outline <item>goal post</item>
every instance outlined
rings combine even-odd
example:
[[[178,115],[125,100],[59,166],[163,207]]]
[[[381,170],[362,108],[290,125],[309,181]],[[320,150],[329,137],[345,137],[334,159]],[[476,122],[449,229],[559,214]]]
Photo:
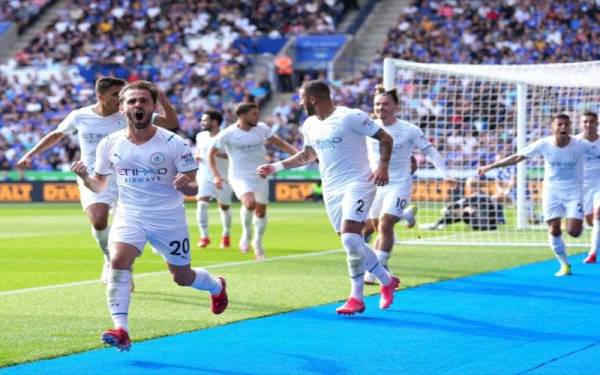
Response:
[[[397,88],[400,100],[397,116],[420,127],[446,160],[450,175],[460,181],[461,188],[451,191],[431,164],[421,155],[416,155],[419,165],[413,186],[413,201],[419,208],[418,220],[420,225],[411,231],[397,230],[399,243],[427,244],[547,246],[547,235],[541,212],[541,195],[543,172],[543,160],[539,158],[522,162],[515,166],[489,172],[484,180],[477,178],[477,167],[494,161],[521,150],[532,141],[550,134],[551,117],[559,113],[566,113],[571,117],[574,133],[579,133],[581,116],[587,110],[598,112],[600,108],[600,62],[533,65],[495,65],[429,64],[386,58],[383,64],[383,84],[387,90]],[[483,217],[493,218],[485,225],[470,218],[461,221],[452,210],[450,216],[440,211],[462,197],[478,193],[494,197],[495,206],[489,208]],[[585,231],[579,239],[565,238],[570,246],[587,246],[589,235]],[[434,226],[445,218],[444,223]]]

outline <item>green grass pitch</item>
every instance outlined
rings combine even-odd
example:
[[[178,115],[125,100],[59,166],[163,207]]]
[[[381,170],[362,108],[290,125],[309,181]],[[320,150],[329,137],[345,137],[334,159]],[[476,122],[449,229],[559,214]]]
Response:
[[[208,294],[176,286],[171,280],[162,259],[148,248],[135,265],[136,290],[133,296],[130,312],[130,330],[134,341],[211,327],[241,320],[270,315],[345,299],[349,290],[344,252],[328,221],[322,203],[283,204],[269,205],[269,222],[265,238],[267,261],[255,262],[251,254],[241,254],[236,246],[240,230],[238,206],[234,206],[233,247],[227,250],[217,249],[220,226],[216,207],[211,204],[210,227],[214,245],[205,250],[193,248],[193,266],[207,268],[215,275],[227,277],[231,307],[223,314],[215,317],[210,313]],[[45,358],[50,358],[100,347],[99,335],[112,324],[105,303],[104,287],[98,280],[103,259],[91,235],[87,219],[77,204],[16,204],[0,205],[0,367]],[[547,248],[486,247],[396,246],[390,268],[401,277],[403,288],[524,264],[553,257]],[[187,210],[192,245],[198,240],[194,205],[189,205]],[[377,287],[366,287],[367,294],[378,293]],[[411,235],[399,225],[398,236]]]

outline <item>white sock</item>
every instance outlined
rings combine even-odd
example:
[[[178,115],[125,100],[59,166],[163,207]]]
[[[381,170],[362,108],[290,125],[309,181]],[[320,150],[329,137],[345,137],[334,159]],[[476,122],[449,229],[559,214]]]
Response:
[[[554,252],[556,257],[563,267],[569,264],[567,257],[565,245],[561,235],[555,236],[549,235],[549,240],[550,246]]]
[[[92,226],[91,231],[92,235],[95,239],[97,243],[104,255],[105,261],[108,262],[109,260],[108,239],[110,230],[110,226],[104,229],[99,231],[97,230]]]
[[[128,312],[131,296],[130,287],[131,289],[131,271],[119,270],[111,268],[109,272],[108,280],[106,289],[107,303],[115,328],[122,328],[128,331]]]
[[[253,242],[261,247],[262,247],[262,242],[263,238],[266,228],[267,223],[267,219],[266,214],[264,218],[260,218],[256,216],[253,217],[254,233],[254,237]]]
[[[198,290],[207,291],[212,295],[216,295],[220,294],[222,290],[222,286],[220,280],[214,277],[207,271],[204,269],[201,268],[192,270],[197,274],[193,282],[190,286],[191,287]]]
[[[248,210],[245,206],[242,205],[240,209],[240,220],[242,227],[242,239],[249,239],[250,237],[251,231],[252,217],[253,211]]]
[[[388,252],[380,250],[374,250],[374,251],[379,262],[384,268],[388,269],[388,261],[391,256],[391,252]]]
[[[374,251],[370,247],[370,246],[363,241],[365,265],[366,270],[374,274],[376,278],[380,281],[381,285],[388,285],[391,281],[390,274],[379,261]]]
[[[593,224],[591,240],[591,253],[593,254],[597,254],[600,248],[600,219],[594,219]]]
[[[208,227],[208,211],[209,203],[204,201],[198,201],[197,205],[196,216],[201,238],[206,238],[209,236]]]
[[[350,297],[362,301],[363,299],[364,280],[365,268],[362,243],[364,243],[362,236],[352,233],[342,233],[340,237],[347,256],[347,261],[348,271],[351,281],[351,288]]]
[[[219,210],[220,212],[220,217],[222,225],[222,236],[230,236],[230,232],[232,220],[231,209],[224,210],[220,208]]]

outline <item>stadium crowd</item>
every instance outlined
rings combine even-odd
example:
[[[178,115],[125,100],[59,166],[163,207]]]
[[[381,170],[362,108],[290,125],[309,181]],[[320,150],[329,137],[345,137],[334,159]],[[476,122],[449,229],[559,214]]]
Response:
[[[206,109],[213,108],[223,111],[226,124],[236,121],[232,109],[240,101],[254,100],[260,103],[270,96],[271,88],[266,76],[252,73],[252,56],[246,51],[232,47],[235,38],[268,35],[273,37],[294,33],[330,33],[353,1],[330,1],[312,0],[247,2],[242,0],[170,1],[134,1],[127,6],[106,0],[98,1],[69,0],[59,12],[58,18],[6,65],[14,67],[77,66],[83,75],[39,77],[32,75],[17,80],[0,75],[0,88],[7,94],[0,102],[0,152],[3,169],[12,169],[21,154],[57,124],[70,110],[93,103],[93,80],[100,75],[111,74],[123,77],[129,81],[145,79],[155,82],[165,91],[180,115],[180,134],[191,140],[200,129],[200,116]],[[74,155],[57,146],[33,162],[35,170],[66,169]],[[288,122],[275,118],[266,121],[293,142],[298,133]],[[25,1],[19,7],[26,7]]]
[[[9,1],[4,1],[0,2],[0,21],[7,21],[16,24],[18,32],[20,33],[33,22],[41,14],[43,10],[51,4],[54,0],[11,0]]]
[[[27,47],[18,53],[10,64],[22,66],[76,65],[86,78],[53,76],[45,79],[31,77],[16,82],[3,76],[0,80],[0,89],[7,93],[0,103],[0,160],[7,170],[12,167],[20,155],[73,109],[93,102],[93,87],[90,81],[102,74],[117,74],[131,81],[142,78],[156,82],[167,94],[180,115],[180,134],[192,140],[200,128],[199,119],[204,109],[213,108],[223,111],[227,123],[234,122],[233,105],[242,100],[266,100],[272,91],[266,76],[251,74],[252,58],[248,51],[231,47],[237,37],[331,32],[348,7],[354,6],[354,1],[303,0],[246,2],[241,0],[170,1],[134,1],[127,7],[108,1],[70,0],[53,23]],[[486,2],[471,0],[414,0],[404,11],[370,67],[357,76],[342,82],[333,82],[335,102],[371,112],[374,87],[380,82],[383,58],[388,56],[422,62],[503,63],[532,63],[594,60],[600,58],[598,3],[593,1],[566,2],[496,0]],[[493,92],[499,105],[486,114],[473,114],[464,104],[447,101],[448,93],[444,82],[439,82],[419,101],[404,99],[403,115],[421,126],[440,150],[452,156],[451,164],[462,168],[495,159],[496,154],[485,154],[483,145],[473,144],[472,138],[482,139],[503,154],[512,149],[513,133],[499,125],[515,114],[512,103],[503,103],[498,97],[506,93]],[[280,136],[297,146],[301,144],[298,127],[303,117],[293,103],[283,103],[265,120]],[[57,149],[47,153],[47,160],[37,160],[35,169],[65,169],[73,153]],[[269,154],[274,161],[284,156],[270,148]]]
[[[414,61],[435,63],[514,64],[549,63],[597,60],[600,55],[600,24],[598,20],[600,5],[597,1],[586,0],[574,2],[570,1],[517,0],[493,0],[489,1],[457,0],[440,1],[430,0],[415,0],[402,14],[396,27],[389,31],[387,40],[382,49],[382,55]]]

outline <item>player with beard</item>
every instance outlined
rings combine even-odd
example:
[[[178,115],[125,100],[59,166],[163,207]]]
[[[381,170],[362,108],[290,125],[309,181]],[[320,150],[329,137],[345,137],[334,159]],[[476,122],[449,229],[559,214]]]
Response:
[[[91,191],[99,193],[105,189],[112,172],[118,181],[119,197],[109,238],[110,267],[107,285],[107,303],[115,326],[102,334],[104,344],[128,351],[131,345],[128,326],[128,315],[131,296],[129,287],[131,279],[131,268],[136,258],[142,254],[146,242],[150,242],[154,251],[159,253],[165,261],[174,281],[179,285],[209,292],[212,300],[211,309],[214,314],[221,314],[228,305],[225,278],[215,278],[203,269],[191,269],[190,245],[184,204],[184,195],[197,195],[198,187],[195,181],[196,164],[192,153],[185,140],[175,134],[151,124],[152,115],[155,110],[158,92],[154,85],[145,81],[138,81],[124,86],[119,95],[121,110],[127,117],[128,127],[104,138],[98,145],[94,175],[90,175],[84,161],[74,162],[71,168]]]
[[[267,125],[259,121],[259,109],[255,103],[246,102],[238,105],[235,111],[238,121],[219,133],[209,155],[209,163],[216,187],[221,190],[225,184],[224,176],[220,172],[217,165],[217,154],[223,151],[227,154],[229,161],[228,181],[237,197],[242,203],[240,214],[242,233],[239,243],[240,250],[244,253],[248,253],[251,242],[257,260],[265,259],[265,253],[262,241],[267,223],[266,215],[269,192],[268,181],[256,176],[256,168],[266,161],[267,154],[264,144],[269,143],[291,155],[297,152],[295,148],[272,132]],[[251,225],[254,224],[254,236],[251,241]]]
[[[219,207],[222,229],[222,234],[220,244],[220,248],[230,248],[231,208],[232,189],[225,180],[221,189],[217,189],[215,185],[209,163],[209,152],[213,146],[217,138],[223,118],[222,114],[214,110],[207,110],[202,115],[200,124],[204,130],[196,135],[196,149],[195,158],[199,165],[199,170],[197,175],[197,179],[199,190],[197,197],[198,201],[196,215],[198,225],[200,232],[200,238],[197,246],[202,248],[206,247],[210,244],[210,240],[208,228],[208,211],[209,203],[212,198],[216,199]],[[220,151],[216,156],[217,168],[221,176],[226,176],[228,172],[228,164],[227,155]]]
[[[256,170],[260,176],[266,177],[282,169],[302,166],[318,159],[322,183],[323,197],[329,219],[335,231],[340,235],[343,246],[346,251],[349,274],[351,279],[351,291],[349,299],[335,311],[339,314],[349,314],[362,313],[365,309],[363,293],[365,270],[373,273],[381,284],[380,308],[385,309],[392,305],[394,293],[400,282],[398,278],[391,275],[378,261],[374,252],[363,240],[361,233],[376,191],[376,187],[388,184],[388,166],[393,145],[393,138],[388,134],[363,111],[335,105],[331,99],[329,86],[323,80],[306,81],[299,90],[301,105],[309,116],[302,127],[304,142],[303,150],[287,159],[276,163],[262,165]],[[366,140],[369,136],[379,141],[380,158],[376,170],[370,171],[368,158]]]
[[[587,140],[571,137],[571,122],[569,116],[565,114],[560,114],[554,117],[551,125],[552,135],[540,139],[532,143],[519,152],[491,164],[480,167],[478,171],[480,176],[495,168],[507,166],[541,155],[545,160],[542,199],[543,218],[547,222],[549,244],[560,264],[560,269],[554,276],[566,276],[571,274],[571,267],[568,260],[565,245],[561,235],[561,224],[563,216],[567,218],[566,225],[567,232],[573,237],[580,237],[583,226],[583,165],[586,157],[592,158],[594,163],[599,163],[600,150]]]
[[[67,136],[76,133],[79,141],[81,159],[89,168],[88,173],[92,176],[96,154],[96,149],[100,141],[113,132],[126,128],[127,120],[124,114],[119,111],[119,92],[126,83],[123,79],[112,77],[104,77],[96,80],[95,89],[98,103],[72,111],[60,124],[56,129],[45,136],[18,161],[18,168],[31,168],[33,156],[51,148]],[[116,204],[118,193],[115,178],[109,180],[107,188],[100,193],[96,194],[85,187],[82,181],[78,179],[81,205],[87,215],[92,226],[91,231],[105,257],[101,279],[105,284],[109,268],[109,261],[108,240],[110,228],[108,224],[110,208]],[[157,114],[153,115],[153,123],[161,127],[169,129],[177,129],[179,125],[176,113],[164,92],[159,90],[158,100],[164,111],[164,116]]]

